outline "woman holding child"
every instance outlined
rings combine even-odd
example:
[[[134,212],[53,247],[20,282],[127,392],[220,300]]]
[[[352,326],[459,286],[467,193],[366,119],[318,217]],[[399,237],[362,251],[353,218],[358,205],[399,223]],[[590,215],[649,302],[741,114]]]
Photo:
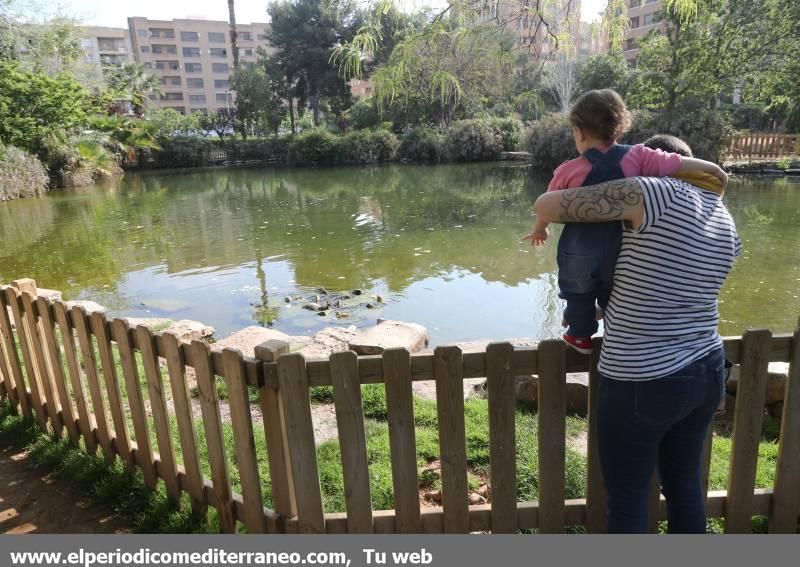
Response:
[[[591,335],[597,331],[596,311],[603,315],[605,331],[599,364],[598,431],[601,464],[608,497],[608,530],[613,533],[646,533],[650,478],[657,468],[667,503],[669,533],[705,533],[706,523],[701,472],[701,452],[710,423],[724,389],[724,355],[719,334],[718,293],[742,247],[733,222],[720,198],[727,176],[714,164],[692,158],[687,146],[672,137],[661,137],[646,145],[625,146],[615,142],[630,127],[630,115],[616,92],[605,90],[585,93],[575,104],[569,116],[580,157],[559,166],[547,192],[535,201],[536,226],[525,238],[539,246],[548,239],[547,223],[566,223],[558,247],[560,296],[566,300],[564,342],[580,352],[591,353]]]

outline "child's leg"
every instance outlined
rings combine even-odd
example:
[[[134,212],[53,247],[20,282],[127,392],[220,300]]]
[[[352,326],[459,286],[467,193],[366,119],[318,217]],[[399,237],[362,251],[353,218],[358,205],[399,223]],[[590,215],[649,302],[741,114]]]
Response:
[[[574,337],[591,337],[598,329],[595,306],[596,296],[594,293],[579,294],[566,294],[562,293],[562,297],[566,299],[567,305],[564,313],[564,317],[568,324],[567,334]]]

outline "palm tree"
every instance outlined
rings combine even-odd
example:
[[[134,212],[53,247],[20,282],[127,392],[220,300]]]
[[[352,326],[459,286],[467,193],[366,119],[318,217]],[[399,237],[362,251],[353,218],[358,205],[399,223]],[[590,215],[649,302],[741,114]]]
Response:
[[[160,81],[156,76],[149,74],[144,66],[134,63],[130,63],[115,71],[109,78],[109,86],[115,91],[123,95],[130,97],[134,112],[138,116],[142,116],[147,95],[153,92],[160,94]]]
[[[237,42],[236,20],[235,13],[234,0],[228,0],[229,15],[230,27],[231,45],[233,56],[233,65],[234,69],[237,69],[239,65],[239,56]]]

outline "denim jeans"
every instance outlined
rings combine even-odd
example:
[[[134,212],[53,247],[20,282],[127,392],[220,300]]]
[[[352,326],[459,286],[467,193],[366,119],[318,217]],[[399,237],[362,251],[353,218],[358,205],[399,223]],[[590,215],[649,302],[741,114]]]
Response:
[[[608,515],[608,529],[610,533],[646,533],[648,494],[653,472],[657,469],[668,509],[668,529],[670,533],[706,533],[705,500],[701,477],[701,452],[715,411],[723,394],[725,369],[724,350],[719,348],[669,376],[647,381],[628,381],[614,380],[601,376],[598,391],[598,437],[601,468],[607,493]]]

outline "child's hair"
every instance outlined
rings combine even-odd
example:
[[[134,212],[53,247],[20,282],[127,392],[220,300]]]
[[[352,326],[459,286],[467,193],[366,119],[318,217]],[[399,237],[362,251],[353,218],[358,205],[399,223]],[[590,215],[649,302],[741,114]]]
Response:
[[[681,139],[671,135],[663,134],[657,134],[645,141],[643,145],[651,149],[659,149],[666,152],[678,154],[685,157],[693,157],[692,151],[689,145]]]
[[[599,90],[591,90],[581,95],[571,108],[569,115],[569,120],[572,126],[578,128],[595,137],[611,142],[615,141],[630,129],[632,122],[631,115],[619,94],[612,89],[603,89]]]

